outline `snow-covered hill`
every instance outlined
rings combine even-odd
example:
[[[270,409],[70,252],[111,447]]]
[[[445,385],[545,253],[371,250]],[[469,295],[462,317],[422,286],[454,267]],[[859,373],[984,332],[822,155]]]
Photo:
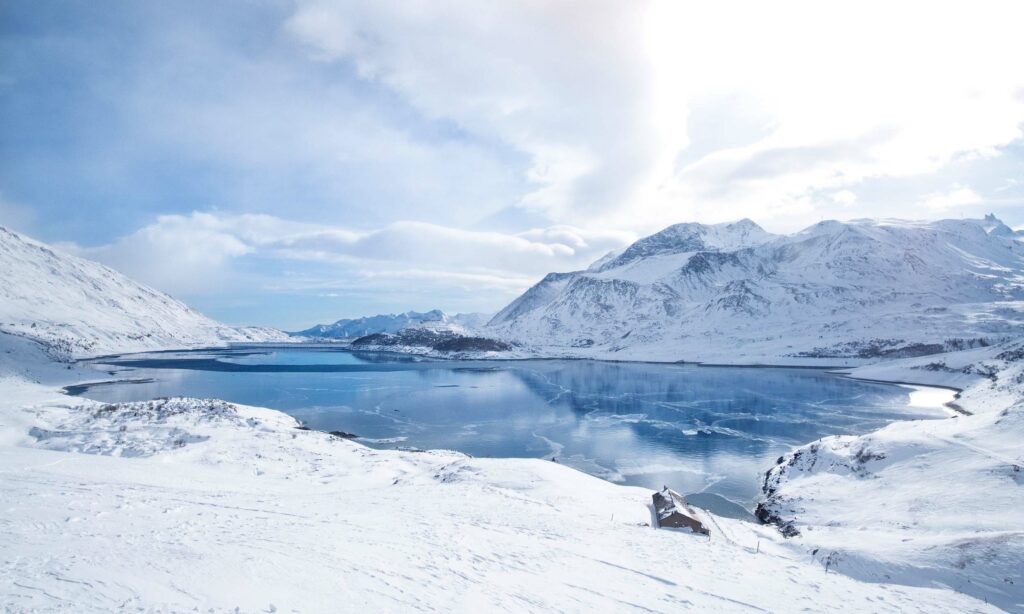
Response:
[[[1018,340],[985,348],[886,362],[853,370],[853,376],[883,380],[897,380],[964,386],[955,404],[960,413],[949,419],[897,422],[867,435],[827,437],[783,456],[764,478],[765,499],[758,507],[758,516],[775,523],[829,569],[863,580],[919,585],[945,585],[1015,612],[1024,609],[1024,448],[1021,443],[1024,432],[1024,344]]]
[[[287,335],[272,329],[248,327],[236,328],[216,322],[167,295],[138,283],[103,265],[63,253],[22,235],[0,227],[0,332],[25,337],[42,343],[52,355],[67,358],[122,352],[204,345],[216,345],[231,342],[281,341],[288,340]]]
[[[891,220],[825,221],[790,236],[771,235],[749,220],[720,225],[678,224],[642,240],[583,271],[550,274],[501,311],[489,323],[484,333],[518,343],[529,353],[624,359],[709,361],[735,363],[770,362],[852,364],[868,359],[920,355],[999,341],[1024,332],[1024,244],[1000,221],[991,216],[981,220],[945,220],[928,223]]]
[[[470,330],[474,330],[484,325],[488,321],[489,315],[474,313],[462,313],[451,315],[436,309],[425,312],[410,311],[398,314],[382,314],[351,319],[342,319],[330,324],[319,324],[308,329],[292,333],[296,336],[327,339],[354,339],[369,335],[387,333],[396,333],[406,328],[424,326],[433,328],[440,327]]]

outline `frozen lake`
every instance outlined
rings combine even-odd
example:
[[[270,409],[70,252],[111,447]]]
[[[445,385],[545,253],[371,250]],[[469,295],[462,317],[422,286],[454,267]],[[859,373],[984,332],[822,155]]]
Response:
[[[169,396],[211,397],[285,411],[314,429],[358,434],[360,443],[379,448],[449,448],[477,456],[547,458],[612,481],[655,488],[668,485],[690,496],[693,502],[727,515],[742,516],[754,506],[763,472],[792,447],[832,434],[863,434],[896,419],[944,417],[944,410],[920,403],[921,394],[900,386],[855,381],[812,369],[702,367],[693,365],[554,360],[502,361],[440,361],[388,354],[363,354],[334,349],[295,347],[196,351],[125,356],[94,361],[98,379],[127,379],[152,381],[112,383],[74,389],[75,393],[104,402],[129,401]]]

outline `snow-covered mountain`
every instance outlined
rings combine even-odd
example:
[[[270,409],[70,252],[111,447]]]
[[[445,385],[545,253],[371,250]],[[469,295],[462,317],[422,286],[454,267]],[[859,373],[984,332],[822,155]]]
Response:
[[[369,335],[387,333],[396,333],[406,328],[424,326],[433,328],[440,327],[444,328],[474,330],[484,325],[489,319],[489,315],[474,313],[462,313],[451,315],[437,309],[425,312],[410,311],[398,314],[382,314],[351,319],[342,319],[330,324],[319,324],[308,329],[292,333],[296,336],[330,339],[353,339]]]
[[[824,221],[792,235],[771,235],[749,220],[720,225],[678,224],[648,237],[582,271],[550,274],[494,316],[484,333],[521,344],[528,353],[630,359],[741,362],[847,362],[862,359],[919,355],[992,342],[1024,333],[1024,248],[1015,233],[992,215],[982,220],[945,220],[927,223],[889,220]]]
[[[231,327],[212,320],[165,294],[136,282],[103,265],[63,253],[0,226],[0,332],[30,338],[43,344],[51,354],[63,357],[79,357],[109,353],[241,342],[288,340],[287,334],[272,329],[249,327]]]

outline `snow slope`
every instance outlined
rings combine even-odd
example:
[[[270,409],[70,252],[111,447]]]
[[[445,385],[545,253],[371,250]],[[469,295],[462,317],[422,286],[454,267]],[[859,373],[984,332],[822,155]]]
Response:
[[[272,329],[228,326],[206,317],[167,295],[138,283],[103,265],[65,254],[24,236],[0,227],[0,331],[36,340],[46,345],[53,355],[68,358],[102,354],[203,345],[217,345],[229,342],[277,341],[289,340],[285,334]]]
[[[293,419],[273,411],[189,398],[108,406],[66,397],[43,385],[0,378],[0,488],[4,510],[0,536],[0,594],[8,611],[102,612],[116,610],[286,612],[385,611],[819,611],[840,605],[847,612],[993,612],[993,606],[949,590],[863,582],[824,570],[769,527],[708,516],[711,539],[680,531],[651,529],[650,491],[613,485],[550,461],[477,459],[451,452],[376,451],[323,433],[298,430]]]
[[[426,312],[410,311],[398,314],[381,314],[351,319],[342,319],[330,324],[320,324],[291,334],[297,336],[325,339],[354,339],[368,335],[386,333],[396,333],[406,328],[420,326],[449,328],[453,330],[474,330],[483,326],[489,319],[488,315],[475,313],[462,313],[451,315],[436,309]]]
[[[1018,336],[1024,332],[1024,246],[993,217],[982,220],[946,220],[928,223],[890,220],[826,221],[789,236],[769,235],[749,220],[720,225],[680,224],[639,241],[615,257],[602,259],[585,271],[550,274],[497,314],[483,332],[519,344],[523,354],[627,359],[745,363],[859,364],[871,359],[919,355]]]
[[[899,422],[862,437],[829,437],[785,455],[765,477],[765,501],[759,508],[759,515],[780,525],[787,534],[800,533],[792,539],[832,569],[860,579],[932,586],[940,584],[983,598],[1009,611],[1024,611],[1024,393],[1024,343],[1017,341],[994,347],[875,365],[854,370],[852,375],[863,378],[966,385],[955,404],[964,414],[945,420]]]

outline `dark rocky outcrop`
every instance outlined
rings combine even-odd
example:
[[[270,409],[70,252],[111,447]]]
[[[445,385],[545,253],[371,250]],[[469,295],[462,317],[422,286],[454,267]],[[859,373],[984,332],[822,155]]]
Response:
[[[500,351],[508,351],[512,347],[507,343],[493,339],[481,337],[456,337],[438,343],[433,346],[434,350],[449,352],[477,352]]]
[[[361,337],[352,342],[352,346],[358,348],[378,348],[421,347],[436,351],[456,353],[463,352],[478,352],[507,351],[512,349],[512,345],[499,340],[483,337],[462,335],[451,331],[419,328],[410,328],[394,333],[377,333]]]

